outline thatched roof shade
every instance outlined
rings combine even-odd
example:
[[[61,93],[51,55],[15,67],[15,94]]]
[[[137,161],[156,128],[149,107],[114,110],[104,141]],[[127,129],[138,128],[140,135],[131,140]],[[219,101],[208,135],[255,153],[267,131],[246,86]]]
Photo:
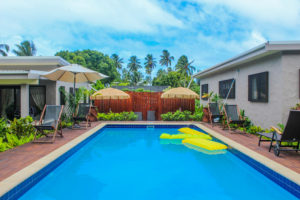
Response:
[[[101,90],[100,90],[94,93],[90,98],[92,100],[111,99],[128,99],[131,97],[128,94],[120,90],[113,88],[106,88]]]
[[[161,95],[161,98],[169,98],[186,99],[198,99],[200,98],[198,94],[191,90],[187,88],[179,87],[177,88],[173,88],[165,92]]]

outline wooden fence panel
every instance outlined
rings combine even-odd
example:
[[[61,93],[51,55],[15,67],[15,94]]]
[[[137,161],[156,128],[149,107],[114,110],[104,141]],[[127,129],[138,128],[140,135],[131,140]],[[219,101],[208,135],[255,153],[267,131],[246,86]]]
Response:
[[[127,112],[131,111],[136,112],[142,112],[142,116],[143,120],[147,120],[147,111],[155,111],[155,116],[157,120],[161,120],[160,116],[162,113],[173,112],[181,108],[182,111],[187,110],[194,112],[195,108],[195,99],[161,99],[162,92],[135,92],[129,91],[125,93],[130,94],[130,99],[124,100],[125,99],[117,100],[95,100],[94,105],[98,107],[99,112],[107,113],[111,111],[117,113],[126,111]]]

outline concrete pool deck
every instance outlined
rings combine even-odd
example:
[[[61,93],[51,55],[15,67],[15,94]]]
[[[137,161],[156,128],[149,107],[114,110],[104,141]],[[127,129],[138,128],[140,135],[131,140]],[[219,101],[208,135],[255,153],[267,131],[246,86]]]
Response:
[[[210,133],[214,136],[243,152],[246,151],[251,154],[259,158],[254,158],[263,163],[268,162],[266,165],[270,165],[273,169],[283,175],[299,184],[300,182],[300,153],[292,152],[282,152],[278,158],[272,152],[268,152],[268,144],[264,143],[259,147],[257,146],[258,140],[256,136],[248,134],[230,133],[216,126],[212,128],[210,124],[189,122],[148,122],[143,121],[139,122],[96,122],[92,123],[92,127],[87,130],[77,130],[63,129],[64,138],[59,138],[52,144],[37,144],[29,143],[4,152],[0,153],[0,186],[8,187],[5,189],[0,187],[0,196],[21,181],[27,179],[25,178],[39,170],[37,167],[41,168],[49,162],[65,152],[92,134],[97,130],[101,128],[106,124],[174,124],[178,125],[183,124],[194,124],[199,127]],[[33,165],[35,169],[31,169]],[[24,177],[20,177],[23,173]]]

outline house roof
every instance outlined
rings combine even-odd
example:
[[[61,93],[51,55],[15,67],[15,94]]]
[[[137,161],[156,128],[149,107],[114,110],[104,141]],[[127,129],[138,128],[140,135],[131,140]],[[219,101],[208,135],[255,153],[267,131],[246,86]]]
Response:
[[[269,41],[249,50],[230,59],[218,64],[211,67],[203,71],[197,73],[192,76],[195,78],[201,78],[221,71],[225,71],[229,69],[231,69],[238,66],[238,65],[253,61],[266,56],[280,52],[287,51],[300,51],[300,41],[275,41],[271,42]]]
[[[17,65],[32,65],[30,66],[37,65],[49,65],[60,66],[69,65],[70,63],[58,56],[9,56],[5,57],[0,57],[0,66]]]

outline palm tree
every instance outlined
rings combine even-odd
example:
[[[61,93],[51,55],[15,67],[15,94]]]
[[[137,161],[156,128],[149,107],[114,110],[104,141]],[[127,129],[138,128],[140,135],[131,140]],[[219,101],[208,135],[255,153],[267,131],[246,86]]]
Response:
[[[175,69],[182,74],[186,76],[190,76],[192,75],[196,68],[195,67],[191,65],[194,61],[190,62],[188,62],[188,60],[187,56],[183,55],[178,59],[177,65],[176,63]]]
[[[2,56],[6,56],[9,54],[7,54],[9,51],[9,45],[5,44],[0,44],[0,53]]]
[[[140,64],[140,60],[136,57],[138,56],[131,56],[129,60],[129,62],[127,66],[128,67],[130,72],[137,72],[139,68],[140,69],[142,66]]]
[[[122,65],[124,62],[123,63],[123,58],[120,58],[117,54],[113,54],[112,53],[111,58],[114,62],[114,64],[116,68],[121,70],[122,69]]]
[[[14,49],[13,52],[15,54],[18,56],[35,56],[37,51],[37,50],[34,43],[32,42],[34,41],[30,41],[26,40],[26,41],[21,42],[20,46],[19,44],[16,45],[17,49]]]
[[[122,81],[124,82],[128,82],[130,79],[130,74],[128,70],[124,68],[122,70]]]
[[[131,74],[130,79],[131,79],[131,83],[136,86],[142,79],[143,77],[142,73],[137,71],[133,71]]]
[[[174,57],[169,55],[171,54],[167,51],[169,50],[163,50],[162,53],[161,57],[160,55],[161,58],[159,62],[162,66],[166,66],[168,71],[172,71],[171,64],[172,64],[172,60],[174,60]]]
[[[149,76],[149,82],[150,84],[152,79],[151,75],[153,70],[156,66],[156,64],[155,57],[154,59],[152,54],[148,54],[145,58],[146,62],[144,63],[146,71],[146,72]]]
[[[191,76],[193,73],[195,69],[195,67],[191,65],[194,61],[190,62],[188,60],[187,56],[183,55],[178,59],[177,65],[176,63],[175,69],[185,77],[184,86],[185,86],[187,78],[186,80],[187,75],[188,76]]]

